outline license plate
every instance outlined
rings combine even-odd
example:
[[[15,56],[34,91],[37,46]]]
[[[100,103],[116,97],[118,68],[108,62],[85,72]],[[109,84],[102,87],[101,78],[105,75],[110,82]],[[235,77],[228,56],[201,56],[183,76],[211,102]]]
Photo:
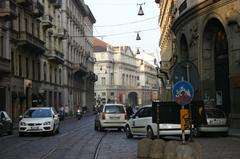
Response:
[[[31,127],[31,130],[39,130],[39,127]]]
[[[110,119],[114,119],[115,120],[120,119],[120,117],[110,117]]]

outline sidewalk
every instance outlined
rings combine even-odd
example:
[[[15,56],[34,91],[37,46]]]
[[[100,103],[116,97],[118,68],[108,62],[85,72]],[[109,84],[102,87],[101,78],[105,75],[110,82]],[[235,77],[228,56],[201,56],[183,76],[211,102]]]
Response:
[[[240,137],[240,129],[238,128],[229,128],[229,136]]]

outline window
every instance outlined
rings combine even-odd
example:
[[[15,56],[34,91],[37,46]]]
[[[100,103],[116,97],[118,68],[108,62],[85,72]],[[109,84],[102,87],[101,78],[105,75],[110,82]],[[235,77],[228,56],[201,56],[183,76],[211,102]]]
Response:
[[[43,67],[44,71],[44,80],[45,82],[47,77],[46,76],[47,70],[47,66],[45,62],[44,64],[44,69]]]
[[[106,78],[104,77],[102,77],[102,85],[106,85]]]
[[[35,62],[36,61],[32,60],[32,79],[35,80]]]
[[[102,96],[106,96],[106,92],[102,92]]]
[[[38,62],[38,79],[40,82],[41,78],[41,69],[40,62]]]
[[[57,68],[54,69],[54,74],[55,78],[54,76],[55,80],[54,78],[55,81],[55,84],[57,84]]]
[[[5,48],[4,41],[4,36],[2,34],[0,37],[0,56],[3,56],[4,54],[4,46]]]
[[[114,96],[114,92],[111,92],[111,96]]]
[[[51,84],[52,81],[52,66],[50,66],[49,71],[49,78]]]
[[[21,55],[19,55],[19,76],[22,76],[22,64],[21,59],[22,61]]]
[[[26,78],[30,77],[29,76],[29,69],[28,62],[28,58],[26,58]]]
[[[59,69],[59,82],[60,86],[62,82],[61,79],[62,81],[61,76],[61,69]]]
[[[26,17],[25,19],[25,29],[26,33],[28,30],[28,21]]]
[[[12,74],[14,75],[15,74],[14,67],[14,61],[15,63],[14,58],[14,54],[15,53],[11,52],[11,66]]]
[[[34,35],[34,23],[32,21],[32,35]]]

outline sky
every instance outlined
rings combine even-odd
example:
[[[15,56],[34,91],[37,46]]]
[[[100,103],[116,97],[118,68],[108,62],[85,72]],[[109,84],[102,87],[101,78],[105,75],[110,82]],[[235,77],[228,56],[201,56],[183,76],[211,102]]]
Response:
[[[160,36],[158,20],[159,16],[159,9],[158,4],[156,4],[154,0],[108,0],[83,0],[90,8],[97,22],[94,25],[94,36],[114,46],[117,45],[123,45],[130,46],[134,52],[139,47],[140,52],[153,53],[155,54],[157,59],[159,59],[159,38]],[[139,16],[138,13],[140,5],[137,4],[141,4],[144,12],[144,16]],[[141,40],[136,40],[137,33],[139,33]]]

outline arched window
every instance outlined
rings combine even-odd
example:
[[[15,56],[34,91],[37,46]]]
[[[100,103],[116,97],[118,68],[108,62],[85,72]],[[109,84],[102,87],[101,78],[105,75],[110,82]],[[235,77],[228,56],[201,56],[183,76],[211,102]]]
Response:
[[[62,82],[62,77],[61,79],[62,75],[62,72],[60,68],[59,71],[59,83],[61,86]]]
[[[47,65],[45,61],[43,69],[44,71],[44,81],[48,80],[47,79]]]

